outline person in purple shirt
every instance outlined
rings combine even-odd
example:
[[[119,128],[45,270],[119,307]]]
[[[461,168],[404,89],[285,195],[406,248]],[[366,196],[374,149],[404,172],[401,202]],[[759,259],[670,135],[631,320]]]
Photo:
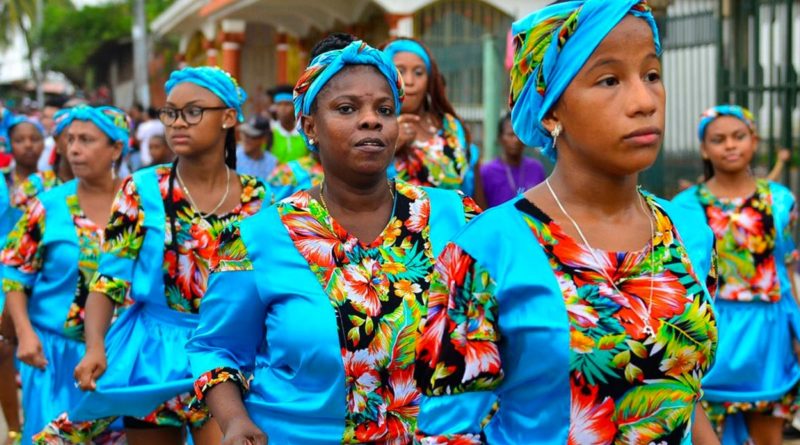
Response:
[[[546,177],[545,169],[539,161],[533,158],[524,156],[524,146],[513,130],[510,119],[510,115],[506,115],[498,124],[498,139],[503,151],[502,155],[496,159],[482,165],[480,169],[486,200],[490,208],[503,203],[515,197],[526,190],[544,181]]]

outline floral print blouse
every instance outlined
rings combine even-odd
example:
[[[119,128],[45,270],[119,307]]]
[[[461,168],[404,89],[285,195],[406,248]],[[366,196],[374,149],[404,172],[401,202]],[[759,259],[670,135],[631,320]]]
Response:
[[[798,257],[798,252],[793,246],[780,258],[776,253],[780,230],[784,231],[783,238],[791,240],[793,224],[796,219],[796,211],[793,207],[790,212],[790,223],[783,228],[776,227],[773,213],[772,196],[767,180],[757,180],[755,192],[750,197],[734,199],[724,199],[715,197],[704,183],[699,185],[697,191],[700,203],[717,241],[716,246],[719,257],[720,291],[719,298],[725,300],[775,302],[781,299],[780,281],[775,261],[794,262]]]
[[[395,187],[395,205],[393,215],[382,233],[368,244],[352,236],[332,218],[321,204],[303,190],[277,204],[279,215],[298,251],[304,258],[327,295],[339,321],[339,338],[346,382],[346,416],[343,443],[405,444],[411,441],[416,424],[420,395],[414,376],[415,350],[419,323],[425,314],[431,275],[435,260],[429,239],[430,200],[421,188],[397,180]],[[244,255],[246,250],[233,225],[224,235],[220,258],[220,271],[248,269],[251,265]],[[199,398],[216,384],[226,381],[236,381],[244,393],[247,389],[247,379],[237,370],[221,368],[205,374],[195,383]],[[480,211],[471,198],[461,196],[467,221]]]
[[[454,116],[446,114],[443,119],[443,128],[431,139],[425,142],[415,141],[412,146],[395,158],[394,167],[397,173],[397,178],[414,185],[423,186],[429,186],[455,190],[461,189],[463,181],[469,167],[468,154],[469,147],[465,145],[459,131],[460,124]]]
[[[169,216],[165,221],[165,254],[163,260],[163,272],[166,303],[169,307],[180,312],[197,313],[206,288],[210,262],[217,252],[219,235],[226,226],[242,218],[253,214],[261,208],[266,195],[265,185],[255,177],[240,174],[241,188],[240,204],[227,215],[210,215],[204,218],[191,206],[178,182],[174,184],[171,198],[175,209],[177,236],[177,255],[172,246],[172,230]],[[112,216],[105,230],[103,252],[125,258],[136,259],[145,237],[144,214],[136,185],[131,177],[123,182],[121,190],[112,206]],[[132,284],[117,277],[97,274],[90,285],[92,291],[101,292],[117,304],[121,305]],[[162,199],[167,206],[171,165],[155,167]]]
[[[277,165],[270,175],[267,181],[270,186],[277,187],[297,187],[299,183],[294,171],[289,164],[294,161],[300,168],[308,173],[311,179],[312,186],[316,186],[321,183],[323,176],[323,172],[321,164],[312,156],[308,155],[298,159],[289,163],[282,163]]]
[[[64,323],[64,335],[69,338],[83,340],[84,310],[89,291],[88,285],[97,269],[103,234],[103,230],[86,217],[80,207],[77,194],[68,195],[66,202],[76,230],[79,247],[78,267],[79,271],[77,288],[67,318]],[[35,274],[41,269],[47,255],[41,243],[45,230],[45,207],[34,197],[30,202],[22,218],[8,236],[7,243],[0,259],[7,267],[14,267],[26,274]],[[24,284],[8,278],[3,278],[3,292],[22,291],[30,294],[31,289],[26,288]]]
[[[669,218],[652,200],[648,201],[656,216],[655,239],[642,250],[630,252],[607,252],[595,249],[595,254],[604,263],[600,266],[585,246],[572,239],[551,219],[529,201],[521,199],[515,205],[530,230],[545,252],[562,292],[569,325],[570,343],[569,368],[571,401],[569,444],[680,444],[690,430],[693,411],[701,396],[700,381],[713,361],[717,338],[717,329],[710,299],[705,293]],[[499,386],[504,377],[499,345],[502,341],[495,282],[488,271],[457,245],[451,243],[440,256],[429,298],[428,319],[418,347],[417,374],[425,392],[432,395],[491,390]],[[481,444],[480,436],[432,437],[420,431],[417,436],[421,443]],[[708,284],[713,295],[716,280],[713,270]],[[651,325],[656,334],[648,334],[643,327]],[[652,276],[652,310],[648,317]],[[617,287],[609,285],[606,276],[612,277]]]
[[[20,209],[24,209],[29,201],[38,194],[60,185],[62,182],[53,170],[46,170],[35,173],[30,176],[37,176],[36,181],[31,177],[22,182],[15,188],[11,197],[11,205],[16,208]]]

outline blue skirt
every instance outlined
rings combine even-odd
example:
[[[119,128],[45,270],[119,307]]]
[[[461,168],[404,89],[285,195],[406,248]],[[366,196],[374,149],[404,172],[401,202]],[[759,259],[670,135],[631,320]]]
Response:
[[[48,365],[42,370],[23,363],[18,364],[22,385],[22,404],[24,415],[24,421],[21,444],[31,444],[33,436],[41,431],[49,422],[74,405],[82,398],[83,394],[75,385],[75,380],[73,376],[74,369],[82,358],[85,351],[85,343],[70,339],[51,331],[34,326],[34,330],[41,342],[44,356],[48,361]]]
[[[166,401],[193,390],[194,381],[185,347],[197,324],[199,317],[195,314],[181,313],[164,306],[157,306],[152,304],[136,303],[125,312],[111,327],[106,337],[107,371],[97,380],[97,390],[84,393],[83,398],[69,412],[69,418],[73,421],[83,421],[115,416],[145,417]]]
[[[791,296],[783,296],[777,303],[753,302],[737,302],[718,299],[715,303],[719,339],[715,363],[702,382],[705,400],[712,402],[742,402],[777,401],[794,388],[800,379],[800,367],[793,348],[793,342],[800,332],[800,311]]]

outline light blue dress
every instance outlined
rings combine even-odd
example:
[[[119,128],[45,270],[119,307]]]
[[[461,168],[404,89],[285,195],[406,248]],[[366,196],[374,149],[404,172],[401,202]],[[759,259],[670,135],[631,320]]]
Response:
[[[79,267],[92,269],[96,266],[97,256],[87,257],[81,254],[82,242],[93,242],[99,252],[99,234],[95,240],[81,240],[66,200],[77,194],[77,180],[73,180],[42,194],[38,198],[44,211],[44,231],[36,248],[42,252],[41,267],[35,272],[29,272],[15,265],[4,265],[4,287],[10,282],[23,287],[29,292],[28,310],[31,323],[42,344],[43,353],[49,364],[42,370],[23,363],[19,365],[23,391],[22,403],[25,419],[22,435],[22,443],[31,443],[31,438],[45,427],[47,423],[72,406],[82,397],[82,393],[74,384],[73,370],[85,353],[83,340],[82,317],[76,318],[74,305],[80,303],[76,294],[81,285],[84,299],[88,283]],[[19,247],[12,238],[7,249],[13,251]],[[19,222],[27,226],[28,217]]]
[[[223,261],[220,271],[212,273],[207,294],[201,305],[201,321],[188,347],[199,393],[223,381],[235,381],[244,389],[247,374],[254,377],[244,399],[250,417],[268,436],[271,444],[329,444],[374,442],[365,438],[371,428],[400,439],[396,443],[407,443],[413,433],[419,396],[413,378],[413,341],[421,313],[414,311],[420,295],[405,301],[403,317],[395,318],[383,309],[369,321],[377,332],[392,332],[391,350],[397,352],[383,371],[388,375],[379,385],[369,377],[375,368],[367,365],[360,377],[351,378],[352,368],[342,362],[351,355],[340,342],[345,333],[351,341],[354,333],[370,334],[351,323],[358,314],[345,315],[357,291],[348,284],[323,287],[307,259],[299,250],[287,228],[306,234],[315,224],[313,219],[298,219],[298,226],[285,224],[282,215],[287,206],[310,201],[310,196],[302,192],[239,223],[240,239],[233,250],[238,259]],[[391,283],[406,278],[421,284],[432,269],[434,256],[466,221],[465,212],[471,212],[457,192],[405,186],[410,195],[421,191],[429,197],[430,221],[422,236],[429,239],[424,242],[410,241],[413,246],[425,246],[424,251],[399,247],[382,249],[396,241],[384,233],[382,242],[371,244],[383,250],[378,256],[372,248],[355,253],[378,259],[382,270],[406,270],[408,275],[378,272],[370,282],[379,285],[387,275]],[[313,253],[315,243],[325,246],[327,242],[312,234],[303,242]],[[393,408],[380,396],[388,392],[402,408]],[[386,383],[403,375],[410,387]],[[385,295],[384,304],[390,305],[400,288]],[[349,302],[342,305],[334,304],[331,295],[340,295]],[[357,428],[351,421],[359,415],[367,416]],[[360,384],[368,385],[373,391],[356,392]],[[397,371],[404,359],[410,360],[410,367]],[[401,359],[398,351],[410,349],[410,356]],[[412,278],[416,263],[422,275]],[[374,404],[383,407],[374,413],[369,409]],[[318,204],[313,204],[312,214],[322,209]],[[343,333],[345,324],[357,329]],[[367,356],[366,349],[354,354]],[[394,424],[398,428],[392,431],[386,426]],[[331,271],[335,278],[342,269]],[[413,217],[402,224],[412,225]]]
[[[418,443],[561,445],[568,443],[611,443],[623,426],[606,425],[613,420],[609,414],[599,414],[599,404],[584,407],[578,403],[586,396],[577,389],[574,372],[576,354],[571,326],[572,317],[586,315],[585,319],[607,324],[600,306],[581,306],[585,286],[567,296],[561,286],[571,286],[557,279],[553,263],[517,206],[521,197],[484,212],[459,233],[438,260],[437,271],[443,277],[435,304],[430,304],[423,338],[417,350],[417,371],[424,387],[418,425]],[[692,284],[698,302],[711,301],[703,279],[710,275],[713,236],[708,229],[695,230],[697,220],[666,202],[655,200],[673,223],[700,283]],[[644,418],[651,407],[694,413],[692,397],[700,399],[697,389],[684,401],[687,392],[684,388],[674,390],[674,404],[652,394],[652,403],[641,402],[639,415]],[[603,347],[586,355],[586,360],[605,361]],[[689,427],[682,437],[673,438],[673,443],[692,444]],[[637,352],[657,354],[651,343],[646,342]],[[636,384],[635,377],[626,391],[647,390]],[[641,419],[642,435],[650,434],[645,419]],[[672,383],[661,383],[661,388],[680,388]],[[447,351],[457,350],[460,363]],[[438,319],[443,319],[442,331],[437,331]],[[594,433],[603,440],[586,439]],[[553,237],[546,225],[541,232]],[[570,422],[579,422],[574,431]]]
[[[772,211],[776,237],[774,254],[780,289],[780,300],[776,302],[754,301],[743,302],[717,298],[715,304],[718,319],[719,333],[718,359],[714,367],[703,379],[704,400],[711,402],[742,402],[779,401],[788,393],[796,389],[800,376],[800,369],[793,348],[793,341],[800,337],[800,311],[791,291],[790,272],[784,259],[795,251],[795,244],[788,229],[795,202],[792,193],[784,186],[770,181],[769,189],[772,199]],[[723,444],[740,444],[747,440],[748,436],[744,418],[739,412],[725,420]],[[676,205],[706,221],[706,213],[700,201],[699,186],[694,186],[677,195],[673,200]],[[718,238],[718,250],[723,248]]]

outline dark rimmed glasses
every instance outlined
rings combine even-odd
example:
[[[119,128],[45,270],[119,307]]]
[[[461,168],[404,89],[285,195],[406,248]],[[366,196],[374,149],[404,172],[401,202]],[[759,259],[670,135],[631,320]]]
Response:
[[[158,112],[159,119],[164,125],[169,126],[173,125],[180,116],[187,125],[195,125],[201,122],[205,111],[224,110],[231,108],[229,107],[222,106],[214,107],[203,107],[195,105],[190,105],[182,108],[166,107],[161,108]]]

